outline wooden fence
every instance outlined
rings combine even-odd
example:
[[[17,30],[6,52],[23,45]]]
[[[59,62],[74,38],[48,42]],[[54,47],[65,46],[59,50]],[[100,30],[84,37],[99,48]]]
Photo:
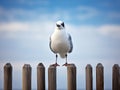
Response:
[[[76,68],[75,64],[72,64],[67,66],[67,90],[77,90],[76,85]],[[22,90],[31,90],[31,66],[29,64],[25,64],[23,67],[22,72]],[[4,67],[4,90],[12,90],[12,65],[9,63],[7,63]],[[37,90],[45,90],[45,68],[43,64],[41,63],[39,63],[37,67]],[[96,90],[104,90],[104,68],[100,62],[98,65],[97,63],[96,70]],[[120,68],[118,64],[114,64],[113,68],[112,69],[112,90],[120,90]],[[48,90],[57,90],[56,79],[56,67],[54,66],[49,66],[48,71]],[[86,90],[93,90],[93,77],[92,72],[93,74],[92,67],[89,63],[86,67]]]

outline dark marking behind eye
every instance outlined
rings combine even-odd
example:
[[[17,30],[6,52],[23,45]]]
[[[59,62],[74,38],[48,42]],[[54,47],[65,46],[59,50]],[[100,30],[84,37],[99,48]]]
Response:
[[[60,24],[64,27],[64,23]]]

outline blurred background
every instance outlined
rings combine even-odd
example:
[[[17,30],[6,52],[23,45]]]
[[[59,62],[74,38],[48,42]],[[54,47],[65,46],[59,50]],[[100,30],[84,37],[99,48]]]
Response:
[[[87,64],[91,64],[93,68],[93,83],[94,83],[93,87],[96,88],[96,75],[95,68],[98,63],[102,63],[104,67],[104,72],[105,88],[112,89],[112,67],[115,63],[120,65],[120,9],[119,0],[102,0],[98,1],[98,0],[94,1],[86,0],[69,0],[71,1],[65,0],[0,0],[0,89],[3,89],[3,68],[6,63],[10,62],[13,67],[13,89],[22,89],[22,68],[24,64],[30,64],[32,68],[32,89],[36,89],[37,85],[36,74],[36,69],[37,65],[41,62],[45,65],[46,69],[46,89],[48,85],[47,82],[47,70],[50,64],[54,63],[55,59],[55,55],[51,51],[49,48],[49,38],[54,30],[57,21],[60,20],[64,21],[65,25],[65,29],[71,34],[73,42],[73,52],[68,55],[68,62],[76,64],[77,70],[77,89],[85,89],[85,68]],[[67,89],[66,72],[66,68],[61,66],[57,70],[57,89]],[[58,58],[58,63],[61,65],[65,63],[65,59]]]

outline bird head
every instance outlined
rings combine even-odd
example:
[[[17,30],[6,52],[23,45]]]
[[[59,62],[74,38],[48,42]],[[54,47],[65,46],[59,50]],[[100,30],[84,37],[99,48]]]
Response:
[[[56,23],[56,27],[61,30],[61,29],[65,28],[64,22],[62,21],[57,21]]]

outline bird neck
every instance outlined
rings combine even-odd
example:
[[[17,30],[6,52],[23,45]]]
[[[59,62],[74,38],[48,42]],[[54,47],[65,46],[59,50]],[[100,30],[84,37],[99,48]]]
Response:
[[[56,29],[55,29],[54,33],[58,36],[61,36],[61,34],[63,38],[63,34],[65,37],[66,35],[67,34],[65,29],[60,30]]]
[[[64,28],[60,28],[56,27],[55,30],[56,31],[65,32],[65,29]]]

